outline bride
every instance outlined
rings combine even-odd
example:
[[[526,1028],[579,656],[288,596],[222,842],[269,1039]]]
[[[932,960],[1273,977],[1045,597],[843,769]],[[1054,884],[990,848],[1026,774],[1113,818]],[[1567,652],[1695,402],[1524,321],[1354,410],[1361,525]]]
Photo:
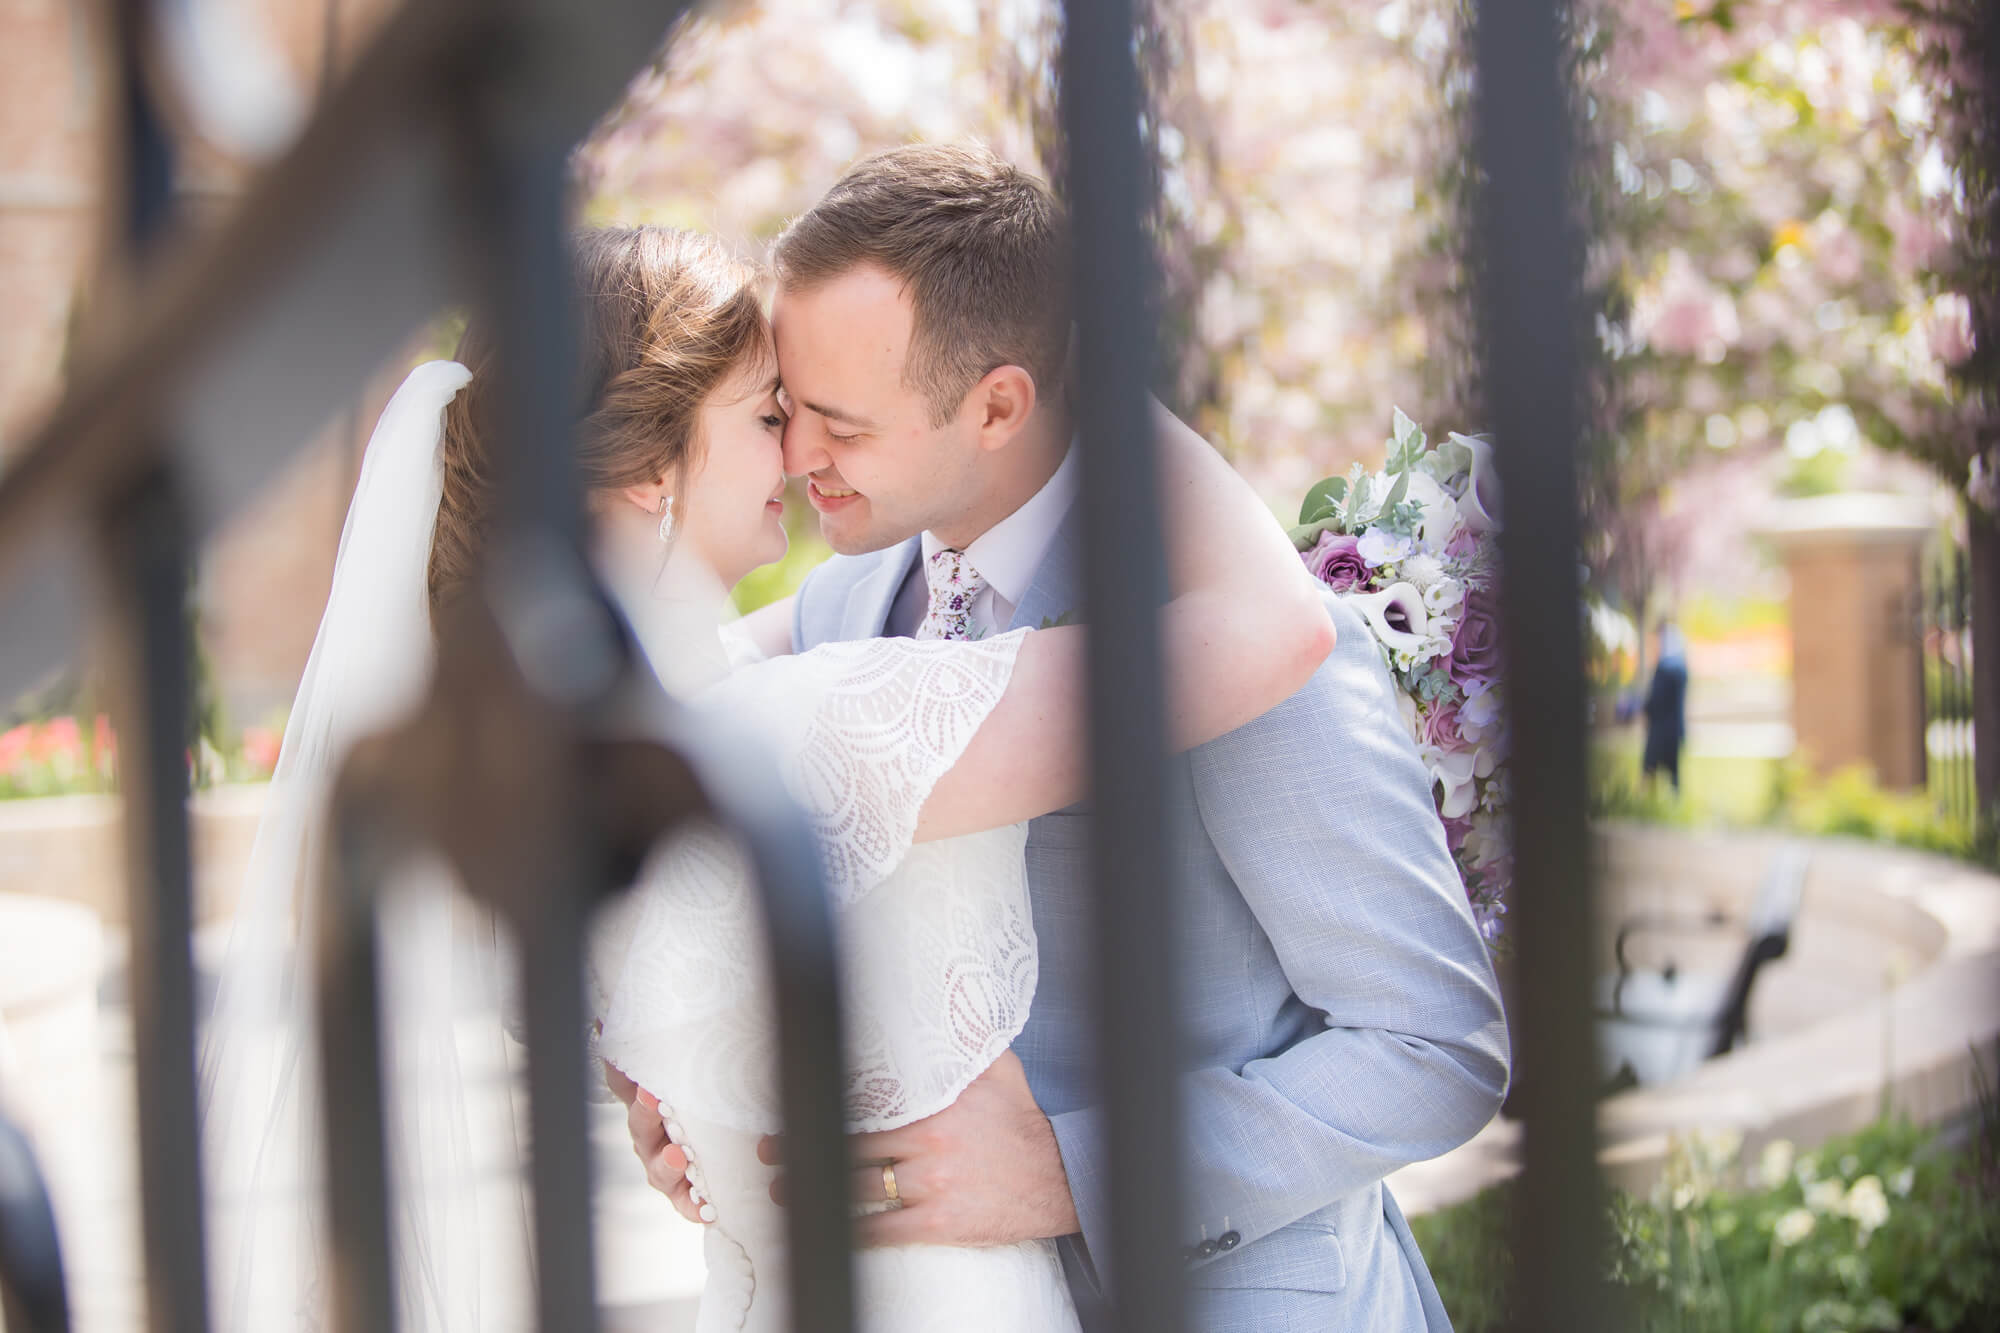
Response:
[[[576,237],[588,409],[575,435],[599,571],[663,682],[702,712],[765,743],[817,833],[845,953],[849,1130],[888,1130],[939,1112],[1007,1048],[1026,1020],[1037,968],[1023,856],[1027,820],[1082,798],[1088,784],[1081,682],[1086,629],[1019,630],[982,641],[877,638],[764,659],[726,618],[728,586],[786,551],[778,369],[754,274],[705,237],[657,228],[605,228]],[[594,1040],[606,1065],[658,1098],[707,1228],[700,1331],[780,1328],[785,1320],[783,1221],[756,1143],[779,1129],[774,1029],[756,899],[743,857],[714,829],[695,829],[658,848],[633,890],[600,914],[586,961]],[[388,404],[368,448],[328,602],[253,858],[245,921],[302,921],[318,806],[347,744],[421,696],[437,613],[466,590],[479,561],[493,495],[484,451],[491,369],[476,326],[453,361],[420,365]],[[1190,748],[1247,722],[1299,689],[1331,647],[1331,627],[1282,532],[1228,465],[1183,432],[1164,432],[1161,486],[1173,539],[1162,635],[1169,658],[1168,743]],[[1074,1330],[1076,1319],[1052,1241],[990,1248],[902,1247],[857,1255],[859,1313],[872,1330]],[[477,1307],[453,1295],[478,1279],[447,1263],[462,1224],[408,1199],[398,1211],[399,1276],[407,1327],[471,1328]],[[299,1152],[312,1151],[311,1102],[289,1060],[263,1093],[299,1125]],[[225,1039],[204,1055],[204,1090],[211,1103],[243,1094]],[[246,1146],[227,1116],[208,1116],[207,1146],[241,1159]],[[247,1257],[218,1270],[226,1294],[258,1280]],[[257,1132],[252,1175],[268,1171],[272,1129]],[[463,1174],[428,1162],[397,1176],[424,1181]],[[298,1295],[300,1327],[319,1326],[310,1293]],[[317,1261],[309,1252],[296,1291],[311,1293]],[[223,993],[243,992],[235,951]]]

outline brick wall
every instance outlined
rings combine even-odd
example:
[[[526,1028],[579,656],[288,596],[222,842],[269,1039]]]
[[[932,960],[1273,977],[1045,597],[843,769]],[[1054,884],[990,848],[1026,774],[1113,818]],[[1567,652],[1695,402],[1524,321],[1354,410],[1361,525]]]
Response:
[[[87,5],[79,0],[0,0],[0,312],[0,464],[60,393],[73,315],[83,280],[95,267],[102,158],[99,103],[105,88]],[[311,644],[330,577],[332,560],[364,432],[407,363],[406,349],[385,349],[385,374],[365,392],[350,420],[332,423],[261,500],[212,541],[203,555],[202,585],[204,634],[233,722],[244,725],[289,700]],[[244,7],[266,33],[307,96],[318,87],[331,33],[336,66],[354,55],[393,6],[387,0],[252,0]],[[199,144],[188,144],[180,182],[196,224],[226,213],[247,174],[245,166]]]

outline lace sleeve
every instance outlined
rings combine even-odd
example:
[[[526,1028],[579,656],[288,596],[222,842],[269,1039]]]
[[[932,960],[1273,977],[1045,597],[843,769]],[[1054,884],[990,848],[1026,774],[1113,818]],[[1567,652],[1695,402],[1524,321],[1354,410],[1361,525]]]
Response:
[[[850,905],[887,877],[910,851],[922,806],[936,783],[952,767],[1002,697],[1026,629],[977,642],[876,639],[823,645],[809,652],[755,663],[704,693],[701,703],[754,726],[773,747],[795,798],[803,805],[818,835],[831,894],[838,906]]]

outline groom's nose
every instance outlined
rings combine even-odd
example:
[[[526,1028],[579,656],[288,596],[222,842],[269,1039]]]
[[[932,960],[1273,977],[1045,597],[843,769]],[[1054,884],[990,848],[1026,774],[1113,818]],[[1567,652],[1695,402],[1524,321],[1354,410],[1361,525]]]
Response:
[[[781,447],[784,470],[788,476],[804,476],[827,467],[832,459],[819,441],[816,426],[807,422],[805,413],[792,416],[784,427]]]

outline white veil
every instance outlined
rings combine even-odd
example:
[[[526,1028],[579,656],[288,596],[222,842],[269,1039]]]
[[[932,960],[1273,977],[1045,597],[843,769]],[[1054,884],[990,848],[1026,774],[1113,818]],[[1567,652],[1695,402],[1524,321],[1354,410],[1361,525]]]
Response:
[[[370,440],[344,527],[327,606],[296,698],[250,859],[227,959],[202,1046],[200,1076],[203,1147],[211,1217],[211,1289],[218,1328],[231,1332],[321,1328],[326,1316],[323,1135],[311,958],[327,796],[352,743],[415,710],[435,664],[427,592],[428,561],[443,482],[439,448],[444,410],[472,376],[458,362],[434,361],[414,369],[385,408]],[[511,1098],[515,1063],[499,1024],[504,955],[493,920],[454,895],[449,873],[434,862],[401,877],[382,903],[382,1016],[390,1146],[395,1270],[404,1329],[479,1330],[481,1297],[524,1290],[530,1275]]]

